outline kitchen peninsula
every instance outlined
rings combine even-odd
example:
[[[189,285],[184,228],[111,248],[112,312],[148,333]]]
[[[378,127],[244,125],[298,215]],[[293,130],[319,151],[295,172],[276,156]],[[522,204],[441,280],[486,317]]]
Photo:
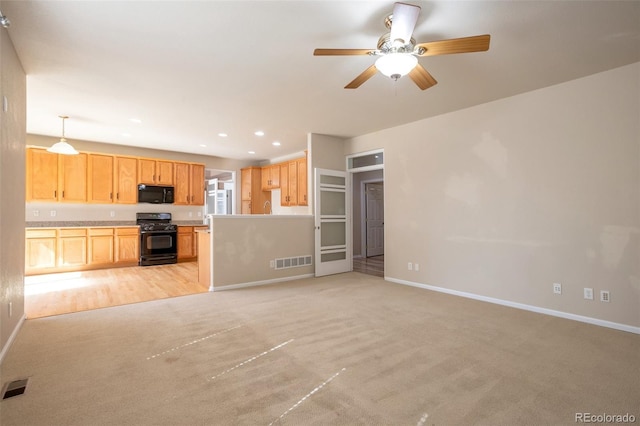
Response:
[[[202,247],[209,247],[209,256],[198,256],[200,283],[208,283],[211,291],[267,284],[313,276],[314,272],[314,223],[313,216],[307,215],[239,215],[223,216],[209,215],[209,230],[197,232],[199,250],[203,251]]]

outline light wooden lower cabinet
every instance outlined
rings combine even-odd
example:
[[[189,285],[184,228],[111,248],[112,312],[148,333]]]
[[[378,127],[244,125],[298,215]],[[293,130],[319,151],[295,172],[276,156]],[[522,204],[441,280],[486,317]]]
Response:
[[[70,229],[62,229],[58,230],[58,259],[57,266],[63,267],[81,267],[87,264],[87,228],[72,228]]]
[[[138,227],[132,227],[128,228],[115,228],[115,263],[120,264],[126,263],[127,264],[136,264],[139,259],[139,248],[140,240]]]
[[[40,270],[54,269],[57,264],[57,237],[55,229],[26,229],[25,260],[25,268],[27,272],[34,272]]]
[[[139,235],[138,226],[113,228],[107,227],[85,228],[26,228],[25,257],[25,274],[28,275],[96,269],[117,266],[130,266],[138,264],[139,250]]]
[[[178,232],[177,236],[178,242],[178,260],[194,259],[198,256],[197,247],[197,235],[196,231],[200,229],[207,229],[207,226],[178,226]]]
[[[88,232],[89,236],[89,244],[88,263],[91,265],[100,265],[105,264],[109,265],[114,263],[114,228],[89,228]]]

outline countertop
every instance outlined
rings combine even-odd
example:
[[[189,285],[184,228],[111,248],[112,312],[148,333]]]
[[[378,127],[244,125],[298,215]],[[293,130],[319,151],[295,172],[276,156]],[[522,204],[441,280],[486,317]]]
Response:
[[[29,222],[25,222],[25,228],[55,228],[78,227],[128,227],[137,226],[136,221],[36,221]],[[172,223],[181,226],[207,226],[200,220],[189,220],[185,221],[172,221]]]

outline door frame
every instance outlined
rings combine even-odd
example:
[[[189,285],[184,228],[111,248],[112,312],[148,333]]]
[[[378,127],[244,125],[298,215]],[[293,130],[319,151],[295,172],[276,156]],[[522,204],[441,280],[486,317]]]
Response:
[[[349,187],[348,200],[347,200],[352,217],[353,215],[353,195],[351,189],[354,183],[354,174],[377,170],[382,170],[382,178],[373,180],[374,181],[385,182],[384,165],[384,149],[377,149],[373,150],[356,153],[345,156],[346,164],[346,170],[348,174]],[[350,167],[354,158],[374,155],[381,154],[383,159],[381,164],[370,165],[361,167]],[[360,220],[361,226],[361,240],[366,237],[366,229],[363,233],[362,230],[364,223],[363,215],[365,215],[364,208],[361,203],[361,216]],[[384,185],[384,195],[383,206],[386,214],[386,194],[387,192],[386,185]],[[353,251],[350,252],[349,257],[351,266],[350,270],[353,271]],[[361,255],[362,257],[363,251],[366,258],[365,244],[361,244]],[[364,204],[364,193],[362,190],[360,202]],[[385,226],[384,233],[385,242],[387,241],[386,228]],[[352,222],[357,218],[351,217]],[[385,261],[386,263],[387,256],[385,256]],[[351,233],[353,233],[353,229],[351,229]]]

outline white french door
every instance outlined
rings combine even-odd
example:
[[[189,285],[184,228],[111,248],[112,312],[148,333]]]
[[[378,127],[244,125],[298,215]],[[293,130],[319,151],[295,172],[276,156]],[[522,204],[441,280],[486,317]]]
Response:
[[[315,200],[314,206],[315,220],[315,277],[351,271],[352,256],[350,240],[351,236],[351,224],[347,200],[348,190],[347,172],[315,168],[314,172]]]

